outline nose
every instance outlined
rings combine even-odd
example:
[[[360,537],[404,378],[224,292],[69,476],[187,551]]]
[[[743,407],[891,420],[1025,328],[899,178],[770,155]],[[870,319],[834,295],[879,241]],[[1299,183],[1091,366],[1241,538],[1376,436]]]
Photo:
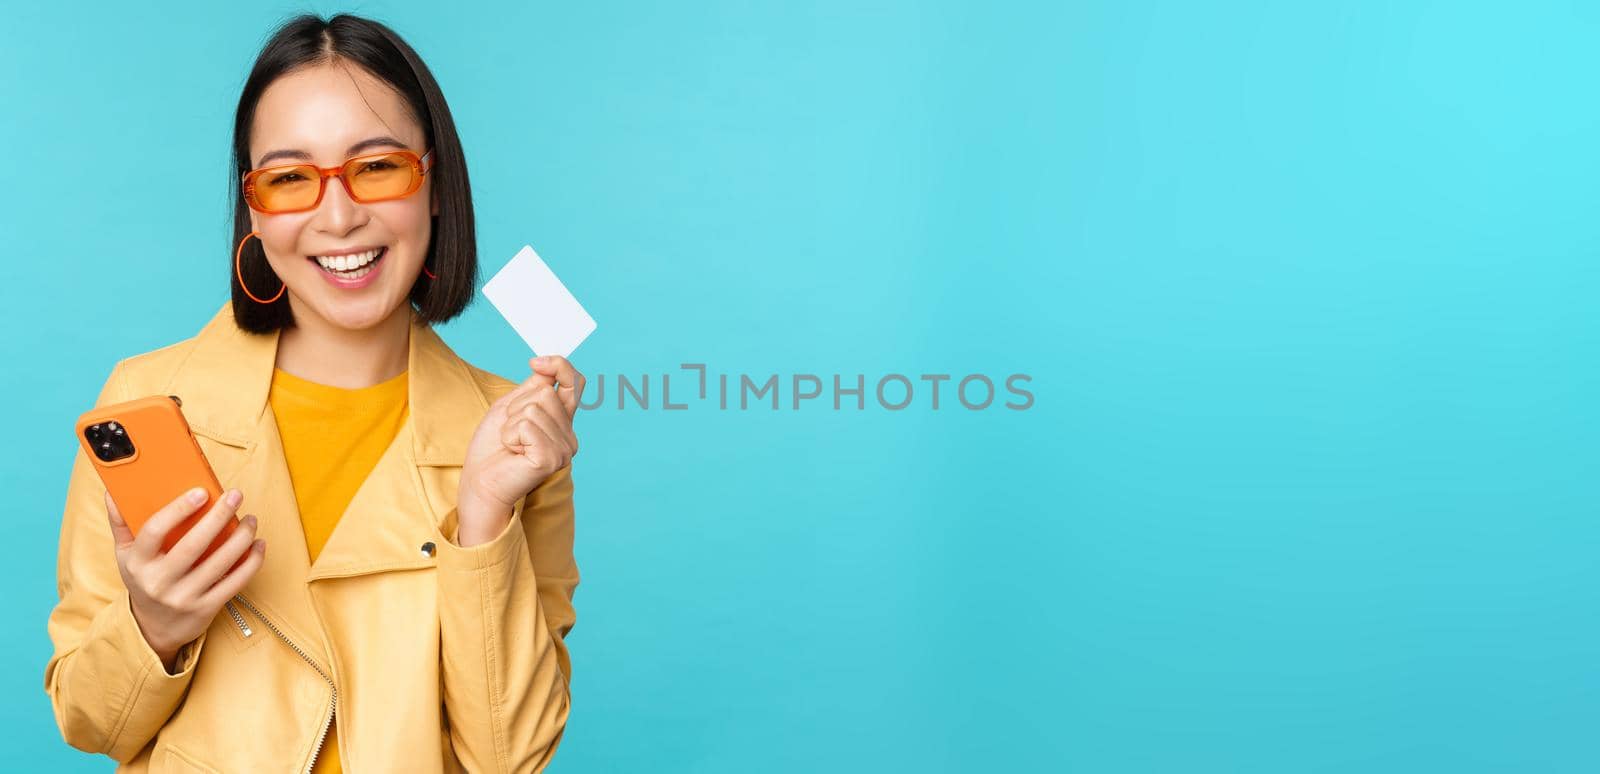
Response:
[[[313,226],[319,230],[334,236],[342,237],[365,224],[368,219],[360,205],[352,200],[338,177],[327,178],[323,199],[318,208]]]

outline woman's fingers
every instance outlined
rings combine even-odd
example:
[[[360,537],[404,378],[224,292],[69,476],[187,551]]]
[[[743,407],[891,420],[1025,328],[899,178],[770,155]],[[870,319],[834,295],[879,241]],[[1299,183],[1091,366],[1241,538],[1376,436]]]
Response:
[[[178,564],[178,574],[180,575],[189,570],[194,563],[234,516],[243,496],[239,490],[231,489],[224,493],[206,514],[191,527],[169,552],[168,556]]]
[[[179,583],[183,586],[186,595],[192,594],[197,597],[215,584],[239,558],[243,553],[251,548],[257,531],[257,518],[253,515],[247,515],[240,524],[218,548],[187,573]]]
[[[541,428],[546,429],[551,436],[565,443],[568,456],[575,455],[577,450],[577,440],[572,428],[572,415],[568,413],[563,403],[557,396],[555,390],[538,390],[530,398],[531,406],[524,413],[530,418],[535,418],[533,409],[543,409],[537,415],[550,419],[548,424],[541,423]]]
[[[540,388],[532,391],[507,408],[507,425],[526,418],[533,421],[548,434],[551,439],[560,442],[569,456],[576,453],[577,441],[571,427],[571,417],[557,396],[555,390],[550,388]]]
[[[519,454],[525,452],[530,447],[543,449],[556,446],[556,441],[549,437],[534,421],[521,417],[512,417],[502,426],[501,439],[502,443],[507,449]]]
[[[548,473],[558,470],[565,466],[570,458],[561,442],[552,438],[532,419],[520,419],[504,434],[511,437],[511,441],[506,444],[508,448],[538,468]]]
[[[526,408],[519,419],[530,421],[540,429],[552,442],[552,450],[560,453],[565,457],[570,457],[573,452],[572,443],[564,426],[567,418],[559,403],[553,408],[536,403]],[[553,395],[547,392],[550,396],[553,401]]]
[[[522,382],[510,392],[503,396],[500,400],[509,404],[517,401],[533,390],[545,386],[552,386],[554,382],[554,377],[539,372],[535,370]]]
[[[560,386],[557,392],[569,418],[575,414],[585,381],[581,373],[564,357],[556,355],[537,357],[530,361],[535,373],[553,377]]]
[[[215,583],[200,599],[205,608],[211,610],[219,609],[245,586],[259,569],[264,560],[265,542],[257,539],[250,547],[248,555],[242,563]]]
[[[544,386],[526,391],[507,407],[508,417],[516,417],[525,415],[526,409],[532,405],[544,405],[553,409],[553,416],[566,420],[570,418],[566,414],[564,405],[557,396],[557,389],[551,386]]]
[[[134,540],[133,555],[141,561],[151,561],[159,555],[168,532],[195,512],[204,503],[203,499],[192,499],[187,491],[159,510],[144,523]],[[199,492],[204,495],[204,490],[193,490]]]
[[[116,549],[120,552],[132,546],[135,540],[134,535],[117,508],[108,491],[106,491],[105,496],[108,518]]]

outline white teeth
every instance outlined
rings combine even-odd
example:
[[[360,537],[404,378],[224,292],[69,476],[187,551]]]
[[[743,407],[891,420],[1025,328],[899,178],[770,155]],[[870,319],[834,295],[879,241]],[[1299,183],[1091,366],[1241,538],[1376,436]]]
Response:
[[[373,271],[375,267],[367,266],[359,269],[345,277],[347,279],[357,279],[366,275]]]
[[[351,255],[331,256],[314,256],[315,260],[325,269],[336,271],[346,272],[363,267],[372,262],[376,257],[382,253],[382,247],[361,253]]]

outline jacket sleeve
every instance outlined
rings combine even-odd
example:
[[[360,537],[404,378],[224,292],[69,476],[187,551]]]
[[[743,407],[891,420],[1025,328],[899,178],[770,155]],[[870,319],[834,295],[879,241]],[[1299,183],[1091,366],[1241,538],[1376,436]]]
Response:
[[[47,626],[54,651],[45,669],[45,684],[59,729],[67,743],[86,752],[103,753],[125,763],[147,745],[172,714],[186,693],[205,638],[204,634],[179,652],[178,672],[170,675],[143,635],[131,609],[129,596],[118,569],[104,498],[104,486],[79,443],[70,473],[60,535],[57,568],[58,603],[52,610]],[[97,407],[127,399],[118,367],[111,374],[95,402]]]
[[[569,712],[571,665],[564,639],[576,622],[572,600],[579,577],[573,553],[574,529],[571,465],[558,471],[517,504],[505,531],[489,542],[463,549],[455,541],[459,523],[453,512],[440,525],[452,534],[437,540],[441,654],[445,709],[454,752],[469,772],[539,772],[549,764],[562,737]]]

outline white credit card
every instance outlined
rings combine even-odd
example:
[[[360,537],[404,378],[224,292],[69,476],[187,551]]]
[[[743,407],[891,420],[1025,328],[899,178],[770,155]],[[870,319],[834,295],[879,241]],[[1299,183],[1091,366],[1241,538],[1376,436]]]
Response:
[[[597,328],[596,322],[530,246],[524,246],[509,262],[486,283],[482,292],[537,355],[556,355],[567,357]]]

